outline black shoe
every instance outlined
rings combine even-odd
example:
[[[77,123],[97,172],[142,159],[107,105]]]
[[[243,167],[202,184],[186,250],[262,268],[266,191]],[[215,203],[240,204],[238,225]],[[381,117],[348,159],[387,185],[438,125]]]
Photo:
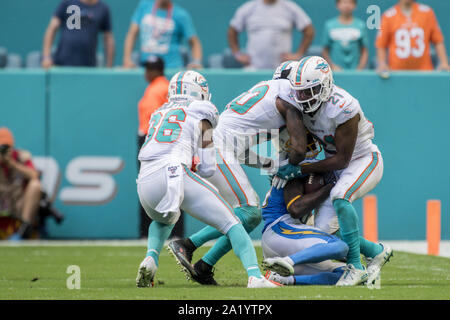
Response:
[[[199,283],[203,285],[213,285],[218,286],[219,284],[215,281],[214,276],[214,268],[202,260],[199,260],[194,266],[194,272],[192,275],[192,279]]]
[[[169,252],[173,255],[181,269],[185,274],[187,279],[190,280],[192,279],[195,272],[194,268],[191,264],[193,252],[192,248],[190,248],[185,242],[188,240],[180,239],[182,240],[177,240],[169,242],[168,248]]]
[[[188,262],[191,263],[192,261],[193,254],[196,249],[196,248],[189,238],[185,238],[187,239],[180,239],[171,241],[170,243],[175,251],[179,252],[184,255]]]

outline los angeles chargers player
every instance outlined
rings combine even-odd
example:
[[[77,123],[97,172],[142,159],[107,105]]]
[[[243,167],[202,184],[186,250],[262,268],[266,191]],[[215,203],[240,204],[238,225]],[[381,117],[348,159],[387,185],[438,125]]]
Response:
[[[351,286],[367,281],[372,282],[378,275],[382,267],[392,255],[392,249],[385,245],[368,243],[369,259],[367,271],[363,266],[360,260],[360,243],[358,225],[358,217],[352,203],[366,194],[376,186],[381,179],[383,171],[383,162],[381,154],[378,148],[372,141],[374,134],[374,128],[372,123],[366,119],[357,99],[351,96],[348,92],[334,84],[331,68],[325,59],[317,56],[310,56],[300,60],[289,75],[289,79],[292,90],[291,94],[303,116],[302,120],[305,126],[323,146],[325,153],[325,159],[308,165],[296,166],[291,163],[280,169],[277,175],[283,179],[288,179],[305,174],[335,171],[339,177],[336,184],[331,191],[330,197],[337,216],[340,230],[340,235],[349,248],[346,270],[338,282],[337,286]]]
[[[180,209],[216,229],[226,236],[247,272],[249,288],[276,287],[280,285],[263,278],[257,263],[256,254],[250,238],[231,207],[212,184],[203,178],[214,175],[216,167],[215,150],[211,132],[217,126],[219,114],[215,106],[211,103],[208,83],[202,75],[194,71],[183,71],[174,75],[169,84],[169,101],[156,111],[151,118],[147,138],[140,151],[138,157],[141,163],[137,184],[137,189],[140,201],[146,212],[153,221],[150,225],[148,239],[148,250],[145,258],[140,265],[136,281],[138,287],[153,286],[153,279],[157,271],[159,254],[163,246],[180,215]],[[196,174],[190,170],[194,153],[200,156]]]
[[[271,187],[267,194],[262,210],[264,225],[261,242],[264,258],[262,265],[267,271],[266,278],[287,285],[335,285],[344,272],[345,263],[332,261],[334,259],[344,259],[348,251],[348,247],[342,240],[319,229],[306,224],[307,218],[311,211],[327,198],[335,182],[333,175],[329,175],[326,184],[318,191],[308,194],[304,194],[304,181],[308,178],[297,178],[289,181],[284,188]]]
[[[264,269],[271,271],[265,274],[267,278],[287,285],[296,284],[334,284],[342,274],[342,267],[323,262],[321,267],[307,264],[311,261],[320,262],[324,259],[332,259],[343,252],[342,244],[338,244],[331,235],[339,236],[339,226],[334,227],[334,221],[335,213],[329,196],[322,204],[325,195],[330,193],[336,179],[335,172],[326,173],[326,181],[332,182],[316,192],[304,195],[304,179],[309,179],[308,175],[301,179],[291,180],[284,190],[277,190],[283,188],[287,181],[280,179],[267,194],[263,211],[263,218],[265,222],[265,232],[268,225],[277,220],[277,223],[269,233],[264,232],[262,240],[263,251],[266,258],[263,262]],[[359,236],[361,254],[363,254],[368,266],[368,273],[371,274],[374,261],[382,259],[383,255],[375,256],[374,249],[380,246]],[[316,156],[323,150],[315,139],[307,131],[308,151],[304,163],[310,163],[317,161]],[[278,147],[280,160],[286,158],[290,144],[289,136],[286,130],[281,130],[279,137],[279,143]],[[302,224],[314,225],[315,231],[308,230],[309,226],[297,226],[299,216]],[[314,216],[309,220],[310,212],[314,208]],[[334,273],[319,274],[324,270]],[[373,285],[375,281],[370,281],[367,286]],[[315,245],[319,243],[331,243],[326,245]]]
[[[251,232],[261,221],[261,216],[259,199],[241,165],[245,156],[253,145],[263,140],[251,138],[260,136],[261,131],[268,132],[286,126],[290,134],[292,147],[289,159],[293,164],[303,160],[306,147],[306,139],[303,131],[304,127],[301,121],[300,113],[289,99],[290,85],[286,78],[295,62],[287,61],[279,66],[275,72],[272,80],[260,82],[228,103],[225,110],[220,116],[219,124],[214,133],[214,139],[217,146],[216,150],[218,163],[216,173],[207,180],[218,188],[219,192],[232,206],[236,215],[242,222],[247,232]],[[191,265],[192,255],[195,250],[208,241],[218,238],[221,234],[212,227],[206,227],[188,238],[170,242],[169,248],[177,258],[188,278],[207,285],[217,285],[213,277],[213,267],[221,257],[231,249],[228,239],[221,237],[211,249],[195,264]],[[260,157],[254,166],[259,167],[269,168],[274,165],[271,160]]]

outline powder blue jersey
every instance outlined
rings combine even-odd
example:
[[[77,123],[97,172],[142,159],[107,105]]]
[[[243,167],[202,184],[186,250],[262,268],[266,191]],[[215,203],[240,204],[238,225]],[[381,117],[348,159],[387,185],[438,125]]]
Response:
[[[262,207],[262,217],[264,221],[264,227],[261,233],[265,233],[264,232],[268,225],[269,225],[281,216],[289,213],[287,210],[285,201],[284,200],[284,188],[276,189],[275,187],[271,187],[267,193]]]

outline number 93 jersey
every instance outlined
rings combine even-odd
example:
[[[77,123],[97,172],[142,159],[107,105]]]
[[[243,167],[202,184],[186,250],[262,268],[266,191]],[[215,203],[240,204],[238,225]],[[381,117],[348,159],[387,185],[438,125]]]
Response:
[[[138,159],[142,161],[157,160],[177,161],[190,167],[192,163],[192,157],[196,152],[201,134],[199,123],[202,120],[208,120],[214,129],[217,126],[219,115],[217,108],[210,101],[195,101],[191,102],[169,101],[153,113],[150,119],[149,126],[149,130],[145,141],[138,155]]]

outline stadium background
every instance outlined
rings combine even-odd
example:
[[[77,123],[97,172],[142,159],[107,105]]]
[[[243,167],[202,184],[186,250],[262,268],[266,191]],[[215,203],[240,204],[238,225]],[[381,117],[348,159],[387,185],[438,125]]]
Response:
[[[17,146],[29,149],[48,173],[60,171],[60,178],[56,177],[55,205],[68,217],[62,226],[49,224],[50,237],[56,238],[138,238],[138,213],[135,183],[136,161],[137,103],[145,87],[142,70],[73,69],[65,68],[46,71],[29,69],[0,71],[0,126],[6,125],[15,133]],[[384,157],[385,171],[383,179],[373,193],[378,196],[379,222],[379,238],[387,240],[421,240],[425,238],[425,214],[426,200],[432,198],[442,200],[442,239],[450,239],[448,182],[450,177],[445,169],[450,160],[450,146],[448,125],[450,98],[450,73],[438,73],[398,72],[388,80],[382,80],[372,70],[361,72],[336,72],[335,81],[358,98],[367,116],[375,125],[376,134],[375,143],[379,145]],[[0,3],[0,44],[25,58],[28,52],[41,49],[42,37],[50,17],[59,0],[46,0],[36,1],[17,0]],[[226,32],[229,20],[237,7],[245,1],[194,0],[190,1],[176,1],[191,13],[204,49],[205,62],[209,55],[223,51],[226,47]],[[228,101],[257,82],[271,77],[272,70],[253,72],[229,70],[203,70],[213,93],[213,101],[221,111]],[[108,168],[99,168],[111,174],[96,177],[106,185],[113,181],[118,189],[105,190],[105,199],[102,204],[93,205],[79,200],[76,205],[67,194],[77,197],[72,185],[86,183],[76,173],[82,164],[80,157],[104,157],[96,160],[109,161]],[[105,0],[111,8],[116,46],[116,66],[122,62],[123,41],[133,11],[139,1]],[[310,16],[316,29],[315,45],[320,44],[323,21],[337,14],[332,0],[303,0],[298,2]],[[447,1],[423,1],[433,7],[446,37],[446,47],[449,48],[450,21],[446,18],[450,5]],[[268,187],[268,178],[259,176],[258,171],[246,168],[252,182],[262,199]],[[365,10],[370,3],[379,5],[382,12],[396,1],[359,1],[356,15],[362,18],[369,17]],[[200,228],[201,224],[187,217],[184,229],[188,234]],[[370,56],[374,57],[373,42],[376,31],[370,30]],[[258,239],[260,233],[258,228],[251,235]],[[87,170],[94,174],[100,170],[96,167]],[[361,201],[355,206],[361,214]],[[174,74],[177,70],[168,70],[167,76]]]

